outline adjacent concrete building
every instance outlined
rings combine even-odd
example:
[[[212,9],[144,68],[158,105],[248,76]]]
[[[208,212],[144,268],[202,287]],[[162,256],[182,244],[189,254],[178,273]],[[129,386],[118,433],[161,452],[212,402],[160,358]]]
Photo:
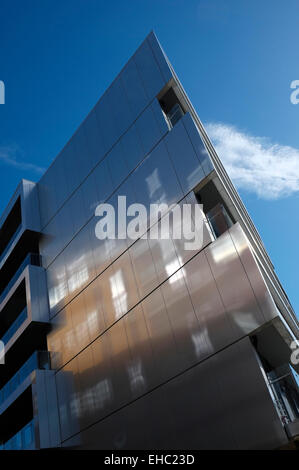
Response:
[[[5,364],[0,366],[0,438],[4,449],[63,447],[85,449],[269,449],[292,447],[298,433],[299,404],[297,366],[290,364],[292,342],[298,337],[298,320],[279,281],[259,235],[238,194],[228,176],[183,88],[155,36],[152,32],[122,70],[38,183],[21,182],[0,220],[0,339],[5,343]],[[178,239],[98,240],[95,235],[95,209],[101,201],[115,204],[119,195],[126,195],[129,203],[203,204],[204,238],[202,247],[195,252],[187,250]]]

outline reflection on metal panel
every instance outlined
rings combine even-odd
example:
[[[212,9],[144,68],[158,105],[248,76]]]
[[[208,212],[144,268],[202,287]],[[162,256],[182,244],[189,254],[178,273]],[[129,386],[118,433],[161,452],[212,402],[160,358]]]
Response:
[[[129,257],[117,267],[112,266],[98,278],[98,299],[106,321],[102,325],[102,331],[92,344],[88,346],[92,311],[87,314],[86,301],[76,300],[76,308],[71,301],[71,325],[63,324],[49,335],[50,348],[60,348],[69,334],[73,339],[68,344],[71,349],[60,363],[79,353],[77,357],[59,371],[58,394],[65,438],[70,438],[80,430],[80,446],[103,448],[104,444],[111,448],[127,448],[140,441],[140,446],[177,448],[193,444],[200,448],[270,448],[284,443],[284,435],[276,411],[249,341],[240,339],[262,326],[265,321],[259,306],[261,288],[254,291],[233,240],[238,240],[237,246],[242,248],[243,256],[252,257],[250,264],[251,276],[260,273],[244,236],[236,224],[183,266],[178,263],[159,288],[152,291],[138,304],[140,290],[133,279],[133,265],[136,276],[136,257],[132,265]],[[145,439],[142,443],[131,426],[125,426],[121,435],[108,433],[103,442],[96,441],[96,435],[106,433],[106,425],[111,430],[111,423],[120,423],[124,414],[131,423],[137,406],[141,409],[140,416],[146,416],[148,427]],[[159,416],[162,388],[167,397],[168,414],[175,418],[162,426]],[[182,435],[180,429],[193,429],[198,422],[196,437]],[[117,411],[113,420],[107,416]],[[106,417],[100,425],[94,423]],[[138,305],[127,313],[134,303]],[[174,425],[178,432],[171,433]],[[260,275],[258,282],[265,283]],[[64,386],[64,374],[68,384]],[[255,383],[253,395],[251,383]],[[138,406],[133,400],[140,399]],[[94,424],[88,431],[83,429]],[[153,412],[148,415],[148,406]],[[73,380],[69,377],[73,369]],[[188,396],[191,389],[194,396]],[[73,315],[78,311],[78,319]],[[192,371],[185,371],[193,366]]]
[[[249,340],[246,338],[241,341],[154,390],[96,424],[81,432],[78,444],[81,449],[161,449],[165,448],[174,449],[260,449],[275,448],[287,442],[287,440],[269,395]],[[135,368],[135,380],[139,381],[139,386],[143,386],[143,380],[139,366]],[[72,440],[64,442],[64,446],[71,445]],[[249,381],[255,384],[254,388],[249,386]],[[140,428],[145,430],[140,434]]]

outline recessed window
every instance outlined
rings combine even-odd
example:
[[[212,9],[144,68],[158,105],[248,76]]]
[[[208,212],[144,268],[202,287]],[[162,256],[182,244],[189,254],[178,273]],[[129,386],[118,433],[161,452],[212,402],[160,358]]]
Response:
[[[211,180],[200,189],[200,190],[196,192],[196,197],[199,203],[203,205],[203,210],[206,216],[207,220],[214,235],[216,239],[223,233],[229,229],[234,223],[233,218],[230,213],[227,207],[215,185]]]
[[[182,118],[185,113],[182,105],[173,88],[169,88],[167,92],[159,99],[159,102],[165,117],[170,129],[175,126],[175,124]]]

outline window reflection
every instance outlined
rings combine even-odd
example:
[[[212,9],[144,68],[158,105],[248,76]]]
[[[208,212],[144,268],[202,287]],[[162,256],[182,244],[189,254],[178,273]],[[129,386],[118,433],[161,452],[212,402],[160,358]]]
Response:
[[[209,338],[207,327],[201,330],[203,331],[192,333],[192,335],[191,336],[195,351],[196,356],[200,359],[202,355],[209,353],[212,349],[212,344]]]
[[[145,379],[142,372],[142,363],[140,359],[136,359],[128,368],[128,372],[130,383],[131,388],[133,392],[139,392],[144,389],[145,385]]]
[[[97,330],[98,323],[97,320],[97,310],[90,312],[87,315],[87,322],[88,328],[91,334],[95,333]]]
[[[149,193],[149,197],[152,201],[154,203],[158,203],[163,200],[163,201],[166,200],[166,196],[159,175],[159,171],[157,167],[149,176],[145,179],[147,184]]]
[[[114,275],[110,277],[109,282],[110,280],[110,285],[112,296],[113,303],[116,315],[116,319],[120,318],[123,314],[127,312],[128,308],[128,304],[127,297],[128,297],[124,282],[122,271],[118,270]]]
[[[70,402],[70,408],[71,416],[74,418],[79,418],[80,414],[80,398],[79,393],[73,393]]]
[[[81,418],[85,416],[92,410],[95,408],[98,409],[104,409],[111,401],[113,394],[112,386],[110,381],[107,377],[94,385],[87,388],[80,393],[78,392],[73,392],[69,404],[69,408],[72,419]],[[61,418],[67,420],[67,408],[64,404],[60,408]]]
[[[54,287],[49,290],[49,298],[50,308],[52,308],[56,306],[61,300],[67,296],[67,291],[65,278],[65,274],[61,274],[57,274],[57,283]]]
[[[95,402],[96,408],[102,409],[107,405],[105,404],[109,403],[112,397],[112,388],[111,383],[109,379],[105,378],[97,383],[94,388]]]
[[[66,349],[70,351],[73,351],[74,347],[74,343],[73,332],[71,331],[67,331],[65,335],[65,339]]]
[[[83,345],[85,345],[89,338],[88,339],[88,334],[87,325],[85,321],[83,321],[78,324],[75,329],[76,338],[76,342],[79,347]]]
[[[82,392],[80,398],[80,411],[81,417],[83,414],[83,416],[87,414],[94,408],[93,393],[93,392],[92,388],[88,388]]]
[[[85,257],[84,255],[79,258],[73,263],[69,266],[69,270],[73,273],[69,278],[68,281],[68,285],[70,293],[74,292],[76,290],[82,286],[88,281],[89,275],[87,266],[85,262]]]

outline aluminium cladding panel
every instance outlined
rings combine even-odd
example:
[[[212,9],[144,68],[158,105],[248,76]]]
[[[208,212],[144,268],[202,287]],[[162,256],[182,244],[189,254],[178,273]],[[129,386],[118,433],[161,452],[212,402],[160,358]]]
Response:
[[[223,304],[230,324],[232,333],[231,340],[233,341],[251,333],[267,322],[278,316],[278,311],[272,298],[252,252],[249,241],[239,223],[235,223],[231,228],[205,249],[205,254]]]
[[[176,240],[139,240],[132,246],[86,288],[92,280],[92,270],[94,266],[88,262],[88,258],[94,259],[87,249],[83,248],[89,244],[79,243],[69,251],[70,261],[62,265],[55,263],[62,260],[61,255],[53,265],[56,271],[48,270],[48,278],[52,316],[55,314],[55,302],[62,308],[60,299],[69,300],[84,288],[77,300],[71,301],[65,310],[70,313],[70,322],[63,320],[66,313],[62,310],[56,319],[57,324],[48,338],[49,349],[57,351],[64,350],[63,338],[66,325],[70,332],[67,337],[76,337],[77,316],[82,326],[77,328],[83,333],[83,326],[93,329],[92,324],[101,325],[97,331],[98,335],[110,326],[168,278],[174,288],[183,276],[186,280],[188,291],[185,296],[190,295],[192,303],[201,326],[201,331],[192,335],[193,346],[202,348],[208,356],[242,336],[250,333],[275,316],[277,312],[249,248],[242,230],[237,225],[189,261],[191,254],[183,250]],[[240,237],[236,244],[243,258],[247,257],[250,270],[247,274],[232,240],[232,235],[236,238],[236,234]],[[76,340],[69,349],[66,361],[80,351],[81,341]],[[82,296],[86,298],[83,303],[78,317],[76,305]],[[90,291],[94,297],[94,290],[98,295],[95,300],[89,302]],[[260,308],[268,296],[267,310]],[[255,287],[250,282],[249,276],[255,279]],[[211,242],[207,232],[205,245]],[[89,345],[89,340],[87,335],[84,346]],[[66,362],[62,358],[59,367]],[[75,262],[74,253],[79,256]],[[97,333],[92,332],[93,339]],[[54,345],[58,342],[60,346]]]
[[[165,83],[168,83],[173,76],[169,62],[156,36],[152,31],[148,36],[147,39],[152,51],[159,66],[161,72],[164,79]]]
[[[35,426],[36,441],[40,449],[60,447],[60,434],[57,398],[54,371],[48,370],[35,370],[34,372],[32,386],[33,410]]]
[[[126,240],[117,241],[116,245],[104,244],[96,239],[94,232],[95,226],[93,220],[78,235],[47,269],[47,280],[48,284],[51,318],[55,315],[77,295],[92,282],[99,283],[100,288],[103,292],[103,299],[107,317],[116,319],[123,314],[136,303],[138,298],[142,298],[186,263],[199,250],[186,250],[184,243],[180,240],[171,239],[167,240],[146,240],[140,239],[128,247],[120,243]],[[204,225],[203,247],[212,241],[212,237],[208,227]],[[118,299],[122,297],[122,291],[126,298],[126,302],[120,302],[120,307]],[[143,260],[150,260],[149,268],[145,269]],[[183,198],[182,203],[187,202]]]
[[[63,442],[64,447],[75,445],[82,449],[109,449],[114,450],[139,449],[275,449],[287,443],[287,438],[274,407],[252,346],[248,338],[245,338],[198,365],[176,377],[95,424]],[[108,400],[110,396],[109,379],[106,383],[98,382],[99,401]],[[91,396],[86,393],[77,395],[77,405],[86,406],[90,405]],[[81,411],[74,405],[79,417]],[[77,364],[77,371],[81,366]],[[90,368],[86,370],[90,375]],[[78,431],[78,427],[72,430]]]
[[[165,246],[161,253],[167,253],[166,265],[170,266],[169,271],[159,264],[161,256],[153,250],[147,254],[147,259],[152,259],[155,266],[155,272],[148,272],[150,290],[144,299],[140,286],[148,285],[138,274],[138,267],[136,263],[136,251],[131,258],[131,249],[122,256],[52,320],[53,330],[48,336],[48,348],[56,354],[54,367],[60,369],[56,376],[61,425],[62,441],[67,440],[75,434],[133,401],[206,359],[262,326],[266,321],[260,308],[256,296],[264,296],[267,290],[258,288],[255,292],[232,240],[233,234],[242,256],[252,257],[249,264],[252,276],[256,276],[260,283],[264,283],[251,253],[242,230],[236,225],[178,269],[180,261],[174,248]],[[214,421],[223,412],[217,407],[210,411]],[[253,383],[250,379],[246,387],[254,390]],[[152,247],[143,244],[142,253]],[[231,445],[225,441],[224,447]]]
[[[22,180],[21,202],[22,218],[22,222],[23,228],[38,232],[41,230],[40,217],[39,203],[38,194],[38,189],[37,184],[26,180]]]
[[[229,230],[234,246],[237,251],[251,286],[255,294],[256,299],[265,322],[270,321],[278,316],[279,313],[260,269],[255,259],[251,245],[245,233],[239,224],[235,224],[235,226]]]
[[[91,341],[102,333],[131,309],[170,276],[174,275],[171,281],[173,288],[182,277],[183,271],[175,274],[195,252],[186,251],[177,240],[152,240],[140,239],[119,257],[113,264],[109,266],[92,282],[88,282],[88,270],[82,266],[73,266],[72,275],[68,264],[69,276],[64,268],[57,266],[56,277],[48,278],[50,297],[50,304],[53,316],[55,312],[55,302],[59,303],[59,296],[63,295],[65,300],[74,293],[76,286],[80,291],[87,284],[82,292],[62,309],[52,320],[53,329],[48,338],[49,350],[56,351],[60,358],[56,366],[61,367]],[[211,241],[210,234],[206,230],[205,246]],[[69,341],[64,342],[65,335]],[[50,266],[49,271],[54,276]],[[74,292],[69,292],[72,287]]]
[[[248,280],[248,278],[232,240],[228,233],[228,236],[219,237],[206,251],[207,259],[214,278],[232,330],[232,335],[231,339],[234,341],[242,336],[250,333],[256,329],[265,322],[252,288]]]
[[[21,208],[21,214],[22,230],[29,230],[39,232],[41,228],[40,219],[39,201],[37,184],[28,180],[22,179],[17,188],[13,196],[5,210],[0,219],[0,225],[2,225],[6,219],[12,209],[18,198],[20,198]]]
[[[137,120],[108,153],[103,161],[99,163],[84,181],[82,185],[71,195],[64,205],[51,220],[43,230],[43,238],[40,243],[40,250],[42,254],[45,268],[47,267],[59,253],[76,234],[94,215],[95,209],[99,203],[108,202],[117,189],[120,195],[127,195],[127,191],[124,186],[125,180],[130,179],[130,174],[142,161],[146,156],[157,144],[169,130],[157,101],[155,101],[143,112]],[[53,180],[50,185],[55,185],[56,175],[51,168],[47,178],[51,176]],[[40,195],[45,189],[45,185],[39,183]],[[53,166],[54,170],[57,164],[55,160]],[[59,172],[56,177],[61,178]],[[61,188],[57,188],[58,195]]]
[[[126,156],[118,145],[95,170],[87,180],[89,184],[78,189],[48,225],[45,229],[43,238],[40,244],[40,249],[48,275],[51,315],[57,313],[60,308],[83,288],[94,276],[99,274],[128,247],[130,240],[115,240],[113,245],[96,239],[95,234],[96,218],[92,216],[88,222],[91,213],[90,208],[96,206],[98,201],[106,201],[116,206],[117,196],[126,195],[128,204],[137,202],[144,204],[149,211],[150,204],[173,204],[183,200],[184,195],[193,184],[198,184],[205,175],[200,162],[186,131],[185,122],[191,127],[188,116],[181,126],[180,123],[159,142],[150,153],[130,175],[115,167],[115,162]],[[181,153],[185,150],[188,155],[184,175],[180,172],[181,164]],[[178,140],[182,140],[182,144],[178,145],[182,152],[177,152],[175,147]],[[153,136],[152,145],[154,145],[158,137]],[[180,252],[179,242],[174,242]],[[185,186],[189,174],[191,179]],[[123,181],[124,175],[128,175],[127,179]],[[150,120],[156,122],[153,116]],[[108,170],[114,167],[114,172]],[[149,135],[153,135],[148,128]],[[117,190],[111,195],[113,189]],[[131,138],[137,138],[135,134]]]
[[[37,266],[33,266],[29,265],[28,268],[28,276],[26,279],[26,287],[27,309],[32,321],[43,322],[49,322],[49,313],[48,292],[46,276],[46,271],[42,268]]]
[[[146,125],[151,125],[152,121],[147,120],[148,107],[170,79],[171,74],[166,72],[168,66],[165,61],[162,74],[160,65],[163,61],[163,53],[159,51],[159,47],[155,37],[152,33],[142,44],[98,102],[94,108],[46,172],[39,182],[39,192],[41,211],[41,222],[44,227],[76,188],[80,185],[90,172],[103,158],[136,120],[141,113],[145,111],[140,129],[144,132]],[[145,150],[149,151],[150,143],[146,134],[144,136]],[[160,119],[155,108],[157,102],[152,111]]]

